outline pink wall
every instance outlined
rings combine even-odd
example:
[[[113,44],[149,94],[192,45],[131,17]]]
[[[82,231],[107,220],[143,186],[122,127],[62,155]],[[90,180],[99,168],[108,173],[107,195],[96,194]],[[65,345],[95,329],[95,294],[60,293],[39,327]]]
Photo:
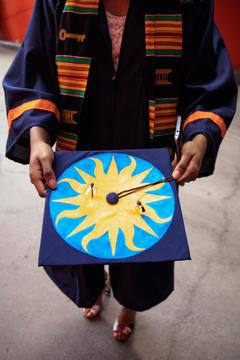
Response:
[[[215,20],[222,35],[229,53],[231,60],[233,68],[240,69],[240,0],[215,0]]]
[[[22,42],[25,34],[35,0],[0,0],[0,17],[1,37],[6,40]]]
[[[240,0],[215,0],[215,20],[225,41],[234,69],[240,69]],[[35,0],[0,0],[0,34],[1,37],[7,40],[22,42],[30,17]]]

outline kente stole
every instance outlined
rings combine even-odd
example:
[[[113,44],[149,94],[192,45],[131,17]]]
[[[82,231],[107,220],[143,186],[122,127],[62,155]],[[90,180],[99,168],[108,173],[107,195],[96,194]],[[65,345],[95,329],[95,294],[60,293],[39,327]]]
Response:
[[[182,18],[180,0],[159,1],[155,0],[145,0],[145,32],[146,58],[148,81],[149,111],[149,131],[152,147],[159,145],[157,140],[160,136],[173,134],[175,130],[177,110],[177,105],[180,89],[180,81],[182,49]],[[62,108],[61,118],[56,150],[67,151],[76,149],[81,111],[87,84],[89,72],[93,55],[98,16],[99,0],[66,0],[61,20],[57,48],[56,61]]]

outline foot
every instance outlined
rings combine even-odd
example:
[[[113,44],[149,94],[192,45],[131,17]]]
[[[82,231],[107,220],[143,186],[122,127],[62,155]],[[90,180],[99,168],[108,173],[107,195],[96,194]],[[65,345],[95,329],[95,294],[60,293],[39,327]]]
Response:
[[[91,318],[95,317],[101,310],[101,305],[95,305],[91,308],[84,308],[83,311],[84,316],[90,319]]]
[[[105,287],[100,296],[96,302],[93,306],[94,307],[88,308],[84,308],[83,311],[84,316],[90,319],[98,315],[101,310],[102,299],[105,289]]]
[[[120,314],[118,318],[115,322],[113,329],[113,334],[116,339],[120,341],[127,339],[130,335],[132,333],[135,319],[136,312],[133,310],[127,309],[123,306]]]

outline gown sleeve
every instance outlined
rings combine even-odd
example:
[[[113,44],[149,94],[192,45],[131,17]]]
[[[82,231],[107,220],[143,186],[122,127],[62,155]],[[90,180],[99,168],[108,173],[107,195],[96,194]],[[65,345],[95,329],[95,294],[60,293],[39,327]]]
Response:
[[[208,140],[208,146],[199,175],[200,177],[209,175],[213,173],[217,154],[220,144],[230,124],[235,112],[237,97],[237,89],[231,64],[224,42],[213,19],[213,0],[182,0],[183,22],[183,89],[180,98],[178,111],[182,117],[183,121],[183,134],[185,142],[192,139],[197,133],[204,133]]]
[[[24,40],[16,56],[3,81],[3,85],[5,93],[8,121],[8,135],[6,151],[6,156],[15,161],[25,164],[29,163],[30,150],[29,131],[32,126],[39,126],[47,130],[51,137],[51,146],[55,143],[57,135],[60,118],[60,99],[58,86],[57,73],[55,62],[55,42],[58,25],[57,27],[58,17],[57,11],[59,1],[49,0],[37,0],[34,7],[33,11]]]

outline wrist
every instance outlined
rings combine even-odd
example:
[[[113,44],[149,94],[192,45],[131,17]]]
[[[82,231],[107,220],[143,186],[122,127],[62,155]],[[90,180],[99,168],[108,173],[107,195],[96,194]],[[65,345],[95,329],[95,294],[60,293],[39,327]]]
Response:
[[[37,126],[35,126],[30,129],[30,141],[31,147],[38,142],[43,142],[50,145],[51,139],[50,135],[44,128]]]
[[[201,152],[203,158],[204,154],[205,155],[208,145],[208,141],[207,137],[203,134],[198,134],[190,141],[192,141],[197,145]]]

